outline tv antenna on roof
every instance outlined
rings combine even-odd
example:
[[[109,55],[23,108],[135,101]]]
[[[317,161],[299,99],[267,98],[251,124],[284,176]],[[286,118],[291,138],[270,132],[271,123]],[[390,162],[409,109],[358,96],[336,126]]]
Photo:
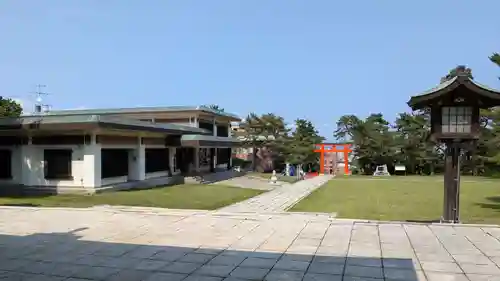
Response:
[[[47,86],[45,85],[38,84],[37,86],[36,84],[37,91],[35,91],[36,97],[36,99],[34,107],[34,115],[40,115],[44,113],[47,113],[49,108],[49,105],[43,103],[43,97],[49,94],[41,90]]]

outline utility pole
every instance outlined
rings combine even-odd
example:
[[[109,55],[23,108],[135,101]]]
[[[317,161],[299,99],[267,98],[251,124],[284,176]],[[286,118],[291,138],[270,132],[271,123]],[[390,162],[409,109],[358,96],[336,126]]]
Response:
[[[34,92],[36,96],[36,100],[34,108],[34,113],[35,115],[39,115],[48,111],[48,109],[49,105],[43,103],[43,96],[45,96],[49,94],[41,90],[47,86],[45,85],[37,84],[39,85],[36,85],[37,90]]]

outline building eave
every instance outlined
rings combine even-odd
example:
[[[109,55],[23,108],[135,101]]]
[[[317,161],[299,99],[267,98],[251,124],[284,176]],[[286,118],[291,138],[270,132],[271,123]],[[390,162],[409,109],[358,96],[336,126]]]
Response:
[[[230,113],[221,111],[214,110],[210,108],[203,106],[171,106],[167,107],[145,107],[123,108],[110,108],[92,109],[70,110],[62,110],[50,111],[46,114],[51,116],[64,115],[110,115],[123,114],[146,113],[169,113],[192,112],[202,112],[217,116],[227,118],[231,122],[240,122],[241,118],[235,114]]]
[[[182,146],[187,146],[222,147],[235,147],[240,146],[241,141],[235,138],[229,137],[223,137],[204,135],[183,135],[181,138],[181,142]]]
[[[454,90],[460,86],[465,86],[469,90],[479,95],[498,102],[498,105],[500,105],[500,90],[496,90],[488,87],[476,82],[469,77],[464,75],[459,75],[450,80],[442,83],[437,86],[418,95],[412,96],[407,103],[413,110],[421,109],[426,107],[426,103],[438,98],[449,93]]]
[[[194,134],[207,135],[212,133],[204,129],[193,127],[174,124],[152,123],[142,121],[120,118],[115,118],[97,115],[42,115],[38,116],[27,116],[16,118],[6,118],[0,119],[0,130],[20,130],[24,129],[31,130],[36,130],[40,128],[45,130],[49,130],[53,127],[57,126],[59,131],[67,125],[79,125],[91,128],[98,128],[113,129],[162,133],[169,134]]]

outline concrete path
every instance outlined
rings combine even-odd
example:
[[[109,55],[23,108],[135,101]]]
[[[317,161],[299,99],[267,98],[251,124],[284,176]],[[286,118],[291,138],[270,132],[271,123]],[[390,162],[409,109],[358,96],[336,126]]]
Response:
[[[269,179],[251,177],[244,175],[245,176],[236,177],[226,180],[215,183],[213,184],[218,184],[225,185],[234,186],[242,188],[248,188],[261,190],[265,190],[267,191],[272,190],[282,185],[287,184],[285,183],[281,183],[278,185],[273,185],[269,183]]]
[[[220,209],[221,212],[281,212],[286,210],[303,198],[322,185],[332,178],[332,176],[327,175],[324,175],[300,181],[293,184],[287,184],[280,186],[273,190],[241,202]]]
[[[234,281],[255,280],[278,281],[380,281],[384,280],[419,281],[469,281],[500,280],[500,228],[491,226],[457,226],[399,223],[371,223],[358,221],[331,219],[326,217],[300,214],[262,216],[258,214],[247,216],[239,214],[220,216],[213,212],[168,210],[158,213],[135,211],[131,207],[128,212],[103,207],[87,209],[0,208],[0,280],[59,280],[154,281],[160,280],[177,281]]]

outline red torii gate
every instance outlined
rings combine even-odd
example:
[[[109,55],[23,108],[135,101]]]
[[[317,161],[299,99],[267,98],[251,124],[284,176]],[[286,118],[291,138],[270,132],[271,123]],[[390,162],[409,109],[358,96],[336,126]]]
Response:
[[[324,153],[327,152],[343,152],[344,154],[344,171],[346,175],[349,174],[348,157],[348,153],[353,151],[349,148],[353,145],[351,144],[329,144],[326,143],[322,144],[316,144],[315,147],[320,147],[320,149],[315,149],[314,152],[319,152],[320,154],[320,174],[324,174],[325,165],[324,160]],[[330,147],[332,148],[330,149],[325,149],[325,146]],[[342,147],[342,149],[341,149],[337,147]]]

